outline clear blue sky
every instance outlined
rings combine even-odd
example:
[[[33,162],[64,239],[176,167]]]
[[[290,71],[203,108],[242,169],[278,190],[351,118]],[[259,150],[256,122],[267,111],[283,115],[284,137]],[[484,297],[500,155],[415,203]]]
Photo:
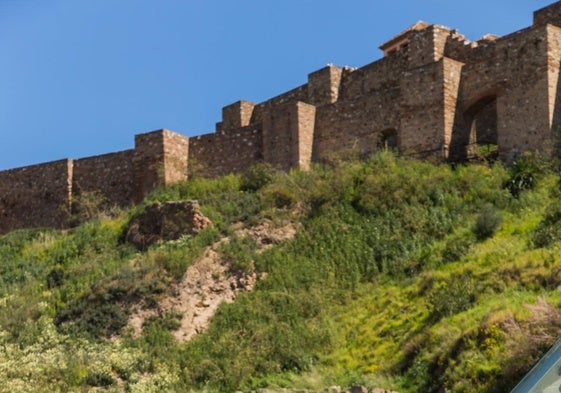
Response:
[[[504,35],[530,25],[533,11],[554,2],[550,0],[480,0],[462,1],[440,0],[140,0],[0,0],[0,170],[64,158],[78,158],[132,148],[134,134],[165,128],[189,135],[198,135],[214,131],[214,123],[220,120],[222,107],[240,99],[260,102],[306,82],[307,74],[328,64],[362,66],[380,58],[379,45],[418,20],[454,27],[473,41],[487,33]]]

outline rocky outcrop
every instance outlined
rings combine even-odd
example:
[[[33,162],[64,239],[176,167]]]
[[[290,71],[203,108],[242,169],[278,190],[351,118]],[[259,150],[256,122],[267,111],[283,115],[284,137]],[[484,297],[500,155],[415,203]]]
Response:
[[[210,220],[200,212],[198,201],[178,201],[162,203],[157,203],[147,206],[143,212],[132,219],[129,224],[126,233],[126,240],[142,251],[147,249],[151,245],[159,241],[175,240],[184,235],[191,235],[196,234],[207,226],[211,224]]]

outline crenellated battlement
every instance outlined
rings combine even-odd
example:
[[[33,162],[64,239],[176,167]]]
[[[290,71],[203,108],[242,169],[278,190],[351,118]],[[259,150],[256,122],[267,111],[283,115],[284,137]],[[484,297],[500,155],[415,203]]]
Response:
[[[156,188],[195,176],[211,177],[242,172],[257,162],[266,162],[284,170],[294,168],[307,169],[312,162],[321,162],[346,153],[367,156],[380,149],[395,148],[401,153],[442,161],[470,160],[480,145],[496,145],[500,158],[508,162],[524,151],[558,151],[561,128],[561,0],[534,12],[534,25],[503,37],[488,34],[472,42],[457,31],[444,26],[418,22],[380,46],[384,57],[360,68],[329,65],[309,74],[306,83],[260,103],[241,100],[224,107],[215,132],[189,137],[167,130],[162,130],[136,135],[134,149],[92,157],[63,160],[4,171],[0,171],[0,234],[18,228],[46,226],[63,228],[69,225],[72,208],[80,197],[89,193],[97,193],[110,203],[125,206],[139,201]]]

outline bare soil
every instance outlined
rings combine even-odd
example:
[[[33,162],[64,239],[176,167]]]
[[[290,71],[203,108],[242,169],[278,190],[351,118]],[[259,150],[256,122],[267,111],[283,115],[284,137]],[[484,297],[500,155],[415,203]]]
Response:
[[[207,329],[211,319],[222,302],[232,303],[240,292],[253,290],[256,281],[265,275],[236,273],[232,271],[230,263],[222,258],[218,250],[221,243],[229,241],[229,237],[224,239],[208,247],[201,258],[188,267],[180,283],[174,284],[170,292],[172,294],[160,300],[156,308],[145,309],[139,306],[133,313],[128,324],[133,330],[135,336],[140,336],[145,319],[149,317],[174,313],[182,315],[180,328],[173,333],[177,340],[181,342],[187,341],[197,334]],[[233,232],[239,236],[250,236],[255,240],[260,251],[294,237],[297,229],[293,223],[285,223],[277,225],[267,220],[256,226],[247,228],[241,227]]]

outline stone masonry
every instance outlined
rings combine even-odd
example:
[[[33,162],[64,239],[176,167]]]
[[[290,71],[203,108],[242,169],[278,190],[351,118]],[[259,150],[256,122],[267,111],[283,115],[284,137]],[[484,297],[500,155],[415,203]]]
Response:
[[[0,233],[27,227],[66,227],[69,223],[73,201],[86,193],[98,193],[108,202],[122,206],[138,202],[155,188],[195,176],[213,177],[243,171],[258,162],[266,162],[285,170],[293,168],[307,169],[312,162],[322,162],[348,154],[366,156],[380,149],[393,148],[404,154],[440,161],[470,160],[479,146],[496,146],[500,158],[509,162],[526,150],[559,154],[559,134],[561,130],[561,0],[535,12],[532,26],[503,37],[487,35],[473,42],[453,29],[420,21],[380,46],[384,58],[357,69],[330,65],[309,74],[307,83],[261,103],[239,101],[223,108],[221,122],[217,123],[215,132],[190,138],[164,129],[136,135],[134,149],[88,158],[63,160],[0,172]]]

